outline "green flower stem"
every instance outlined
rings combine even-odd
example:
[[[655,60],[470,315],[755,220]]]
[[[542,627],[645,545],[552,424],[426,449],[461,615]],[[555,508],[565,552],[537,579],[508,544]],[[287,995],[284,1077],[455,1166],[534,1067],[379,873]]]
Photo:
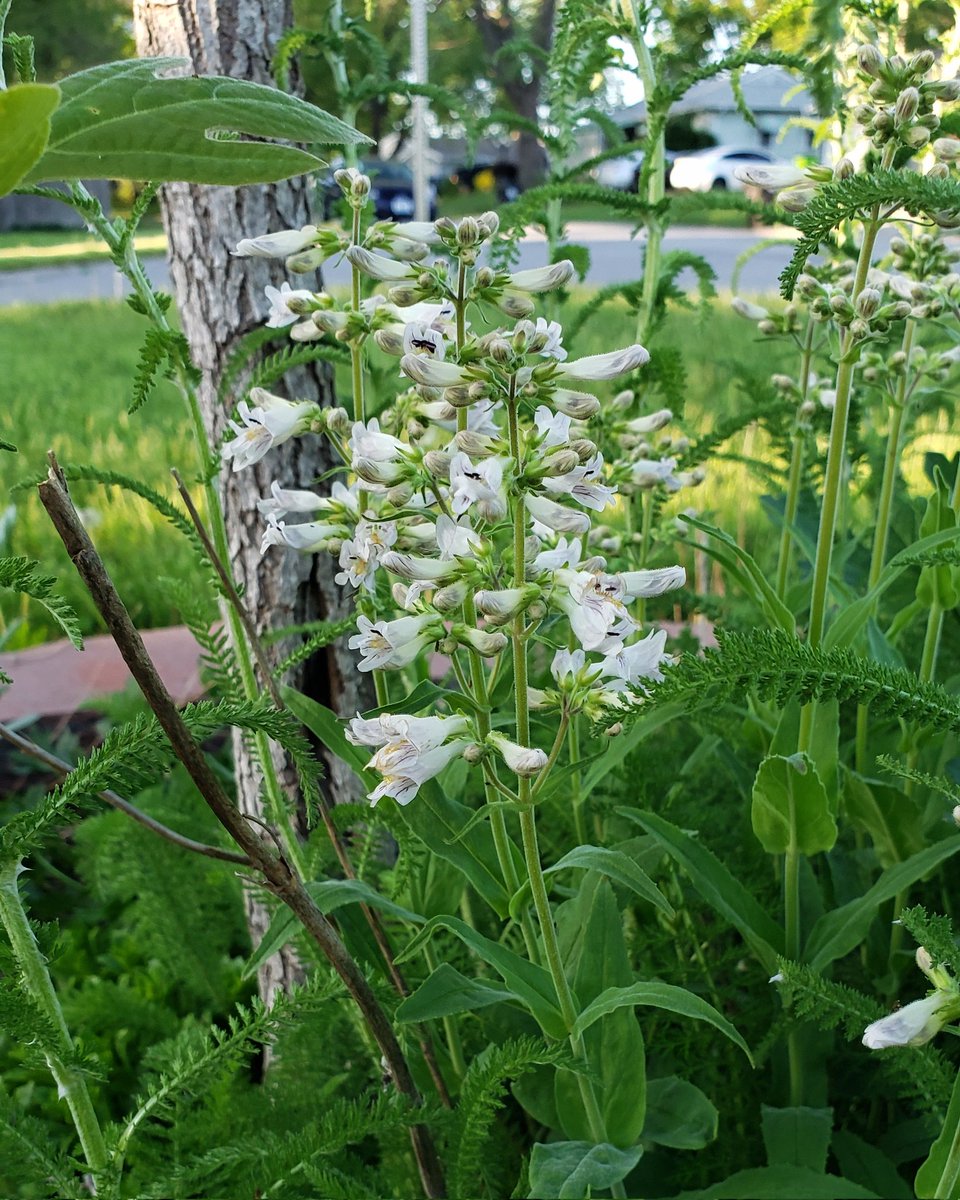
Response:
[[[545,784],[562,748],[570,718],[568,713],[564,711],[561,716],[556,736],[547,761],[533,783],[530,793],[530,800],[534,800]]]
[[[534,907],[539,923],[546,961],[556,993],[561,1014],[574,1053],[587,1068],[587,1057],[582,1038],[573,1034],[577,1011],[571,988],[564,972],[557,933],[553,920],[540,860],[534,805],[531,800],[531,783],[529,777],[519,777],[518,792],[521,805],[520,821],[524,858]],[[520,746],[530,746],[528,686],[524,617],[521,612],[514,618],[512,632],[516,719],[516,740]],[[576,1077],[592,1137],[597,1145],[606,1141],[605,1125],[592,1081],[586,1071]],[[524,547],[525,533],[525,504],[522,492],[516,500],[514,510],[514,566],[516,586],[523,586],[525,573]],[[508,419],[511,453],[519,464],[519,428],[516,402],[512,387],[508,403]],[[625,1195],[621,1188],[612,1192],[616,1197]]]
[[[784,526],[781,534],[776,581],[776,592],[781,599],[785,598],[790,573],[793,545],[793,529],[798,509],[804,462],[805,434],[798,421],[793,433],[792,448],[784,515]],[[804,339],[801,359],[800,376],[800,407],[806,401],[809,389],[815,324],[811,316],[808,321]]]
[[[957,1194],[957,1187],[960,1180],[960,1121],[954,1127],[951,1141],[940,1177],[932,1193],[934,1200],[948,1200]]]
[[[581,771],[577,768],[571,778],[572,806],[575,830],[578,844],[586,844],[587,836],[584,821]],[[578,714],[574,714],[571,719],[568,730],[568,756],[571,764],[579,764],[581,756],[580,737],[580,722]]]
[[[890,421],[867,586],[869,592],[876,584],[882,572],[886,557],[894,492],[899,473],[899,466],[907,404],[907,390],[910,360],[916,325],[909,319],[905,326],[901,349],[906,361],[903,374],[899,378],[895,395],[890,407]],[[857,714],[855,756],[856,769],[862,773],[867,766],[868,705],[858,705]]]
[[[362,423],[365,419],[364,382],[362,356],[362,343],[354,337],[350,343],[354,420]],[[361,304],[361,272],[356,266],[352,266],[351,275],[351,308],[355,313],[359,313]],[[360,226],[361,212],[359,206],[353,206],[351,244],[360,245]],[[360,503],[361,512],[364,506]]]
[[[204,494],[216,552],[225,567],[231,563],[225,521],[219,493],[215,483],[216,465],[208,440],[197,393],[182,363],[178,363],[175,374],[178,387],[187,403],[201,464]],[[263,775],[269,818],[279,831],[288,861],[302,878],[307,878],[305,857],[292,825],[267,736],[257,731],[254,740]],[[157,328],[170,333],[171,328],[138,259],[131,239],[125,249],[122,267],[147,315]],[[252,655],[239,616],[230,604],[223,604],[240,675],[245,698],[252,701],[260,697],[261,689],[257,681]],[[100,210],[91,222],[107,245],[116,253],[120,250],[120,235]]]
[[[75,1053],[72,1040],[44,958],[38,946],[19,893],[17,879],[21,866],[18,860],[6,863],[0,871],[0,917],[29,996],[55,1032],[60,1047],[44,1049],[44,1057],[57,1085],[59,1096],[66,1100],[88,1169],[96,1176],[107,1167],[109,1158],[101,1129],[82,1072],[66,1063]]]

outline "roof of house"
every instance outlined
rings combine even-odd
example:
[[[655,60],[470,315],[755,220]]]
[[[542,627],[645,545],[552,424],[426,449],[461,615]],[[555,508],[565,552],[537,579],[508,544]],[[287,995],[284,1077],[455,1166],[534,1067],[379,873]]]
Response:
[[[741,77],[742,92],[747,105],[754,113],[774,113],[786,116],[811,115],[815,111],[812,98],[794,74],[780,66],[768,66],[744,71]],[[726,113],[739,111],[728,72],[718,76],[698,82],[678,101],[671,106],[670,113],[675,116],[703,112]],[[625,126],[642,122],[646,116],[646,101],[640,102],[612,113],[613,120]]]

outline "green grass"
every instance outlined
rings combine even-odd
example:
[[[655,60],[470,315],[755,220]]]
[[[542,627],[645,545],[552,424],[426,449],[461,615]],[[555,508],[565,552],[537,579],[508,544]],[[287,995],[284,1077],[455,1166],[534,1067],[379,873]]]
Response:
[[[175,465],[187,478],[196,473],[197,461],[183,404],[172,384],[162,380],[147,405],[134,415],[127,415],[131,381],[146,323],[123,303],[92,303],[6,307],[0,317],[0,377],[5,382],[0,437],[17,445],[19,453],[0,452],[0,513],[10,504],[16,511],[0,544],[0,552],[26,555],[40,560],[47,572],[57,577],[59,589],[80,612],[87,632],[98,628],[93,609],[33,490],[9,491],[19,482],[44,473],[46,451],[52,447],[61,462],[90,463],[137,477],[169,497],[174,494],[169,469]],[[148,504],[130,495],[79,482],[71,490],[109,567],[114,571],[135,621],[147,627],[172,623],[177,618],[157,582],[160,577],[188,578],[195,567],[185,542]],[[21,603],[10,593],[1,593],[0,612],[9,634],[7,648],[53,635],[36,606]]]
[[[5,271],[24,269],[40,266],[52,266],[66,263],[109,259],[109,253],[100,238],[83,230],[41,229],[0,232],[0,270]],[[159,222],[155,220],[143,224],[135,240],[138,252],[142,255],[157,255],[165,253],[166,240]]]

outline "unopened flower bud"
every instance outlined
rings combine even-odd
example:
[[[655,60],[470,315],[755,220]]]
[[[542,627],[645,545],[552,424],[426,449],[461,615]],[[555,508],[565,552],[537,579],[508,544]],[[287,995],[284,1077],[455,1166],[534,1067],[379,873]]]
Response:
[[[841,181],[851,177],[855,174],[855,166],[850,158],[843,156],[834,167],[833,176],[836,181]]]
[[[415,490],[411,482],[404,482],[388,488],[386,495],[388,502],[395,507],[403,507],[412,497]]]
[[[860,70],[874,78],[878,77],[885,64],[884,57],[876,47],[870,44],[863,44],[857,48],[857,62]]]
[[[458,580],[453,583],[447,585],[435,592],[433,598],[433,606],[438,612],[445,613],[460,610],[469,590],[466,581]]]
[[[945,180],[950,178],[951,173],[948,164],[944,162],[936,162],[926,171],[926,178],[937,180]]]
[[[597,452],[597,448],[596,444],[588,439],[580,438],[570,443],[569,449],[575,453],[581,463],[585,462],[593,458]]]
[[[391,595],[396,605],[402,609],[406,609],[407,605],[409,589],[405,584],[398,581],[391,586]]]
[[[953,163],[960,160],[960,138],[952,137],[942,137],[936,139],[931,146],[935,155],[942,163]]]
[[[797,186],[779,192],[776,199],[781,208],[789,212],[802,212],[809,204],[815,194],[815,188]]]
[[[404,353],[403,338],[401,334],[389,329],[379,329],[374,334],[374,340],[379,348],[387,354],[398,357]]]
[[[485,290],[493,285],[496,279],[496,272],[490,267],[483,266],[477,269],[474,279],[475,287],[479,290]]]
[[[897,100],[894,111],[894,122],[897,127],[901,127],[909,123],[916,116],[919,106],[920,95],[916,87],[908,87],[902,91]]]
[[[934,53],[930,50],[925,49],[917,52],[912,55],[908,65],[910,70],[915,74],[921,76],[930,70],[936,60]]]
[[[482,235],[488,238],[494,236],[498,231],[500,224],[500,218],[496,211],[488,210],[481,214],[478,220],[481,230]]]
[[[870,328],[869,323],[861,318],[855,318],[850,324],[849,329],[851,337],[855,340],[861,340],[867,337],[870,332]]]
[[[921,126],[917,125],[906,130],[903,135],[903,140],[906,145],[913,149],[919,149],[926,145],[930,139],[930,130]]]
[[[775,321],[765,319],[758,322],[757,328],[760,333],[766,336],[771,336],[777,334],[779,330]]]
[[[881,299],[881,293],[874,288],[865,287],[857,297],[856,306],[856,310],[860,317],[868,319],[874,315],[880,307]]]
[[[505,338],[499,337],[494,337],[489,341],[486,351],[489,356],[496,362],[502,365],[510,362],[513,357],[513,350],[510,344]]]
[[[433,224],[438,235],[445,240],[455,239],[457,235],[457,226],[449,217],[441,217]]]
[[[501,652],[509,643],[508,637],[500,631],[486,631],[459,625],[454,628],[455,636],[461,643],[470,647],[484,657],[490,657]]]
[[[430,450],[424,455],[423,464],[428,473],[435,478],[442,479],[449,479],[450,464],[452,456],[444,451],[436,450]]]
[[[324,423],[327,430],[338,435],[346,435],[352,430],[353,419],[344,408],[338,406],[324,411]]]
[[[612,738],[620,735],[623,730],[623,726],[622,722],[617,722],[603,729],[604,735]]]
[[[528,585],[523,587],[497,590],[481,590],[476,593],[474,599],[477,609],[487,617],[508,620],[522,612],[539,597],[540,593],[538,586]]]
[[[577,420],[586,420],[600,411],[601,406],[599,399],[591,394],[575,392],[565,389],[558,389],[550,398],[553,405],[557,410]]]
[[[747,319],[758,321],[764,320],[770,316],[769,311],[765,308],[759,305],[754,304],[738,296],[732,299],[731,303],[731,307],[736,314]]]
[[[500,753],[507,767],[519,776],[528,777],[536,775],[547,765],[547,754],[538,748],[520,746],[497,732],[491,732],[487,737],[487,742]]]
[[[471,216],[467,216],[462,219],[457,227],[457,232],[456,236],[458,245],[462,247],[471,247],[477,244],[481,239],[481,233],[478,221]]]
[[[960,98],[960,79],[945,79],[936,82],[924,85],[924,90],[937,99],[949,103],[954,102]]]

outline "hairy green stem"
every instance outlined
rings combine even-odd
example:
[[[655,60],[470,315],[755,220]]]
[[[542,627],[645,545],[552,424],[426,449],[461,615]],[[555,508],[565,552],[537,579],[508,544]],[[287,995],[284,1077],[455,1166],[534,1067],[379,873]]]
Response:
[[[57,1085],[59,1097],[66,1100],[81,1146],[86,1164],[95,1177],[106,1168],[109,1158],[100,1125],[91,1100],[84,1075],[77,1067],[68,1064],[76,1052],[46,963],[32,930],[20,896],[17,880],[21,866],[18,860],[7,862],[0,871],[0,917],[22,976],[25,989],[40,1012],[49,1023],[59,1045],[44,1048],[44,1057]]]
[[[776,580],[776,592],[781,599],[785,598],[790,573],[793,545],[793,528],[798,510],[804,460],[805,434],[798,420],[792,436],[792,447],[784,514],[784,526],[781,533]],[[802,407],[808,396],[809,388],[815,323],[810,316],[804,338],[800,371],[800,402],[798,407]]]

